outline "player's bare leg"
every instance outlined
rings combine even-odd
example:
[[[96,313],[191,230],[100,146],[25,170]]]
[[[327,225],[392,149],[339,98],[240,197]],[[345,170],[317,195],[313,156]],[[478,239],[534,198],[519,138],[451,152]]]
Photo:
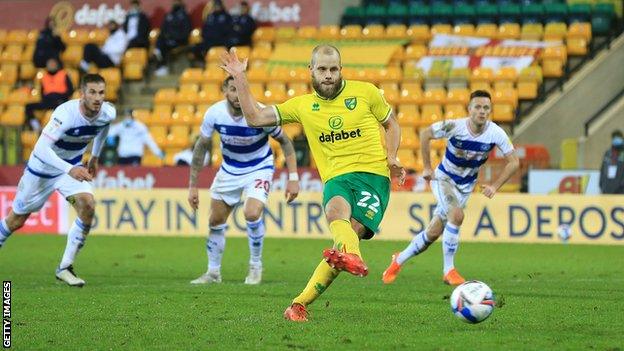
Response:
[[[66,283],[71,286],[82,287],[86,282],[82,279],[77,277],[73,269],[73,263],[77,254],[84,245],[94,217],[95,209],[95,200],[92,194],[88,193],[79,193],[68,197],[67,199],[77,212],[78,217],[71,226],[67,235],[67,244],[61,261],[56,271],[56,278]]]
[[[387,269],[382,273],[382,279],[385,284],[390,284],[394,282],[398,275],[403,264],[409,259],[427,250],[427,249],[433,242],[439,238],[443,231],[444,223],[440,217],[434,216],[432,220],[424,231],[422,231],[415,236],[407,247],[403,251],[394,253],[391,258],[391,262]]]
[[[23,226],[30,215],[30,213],[24,214],[16,214],[12,209],[6,217],[0,221],[0,249],[5,242],[13,232],[19,229]]]
[[[221,263],[225,246],[225,232],[227,227],[226,222],[233,208],[223,201],[216,199],[211,199],[209,222],[209,234],[207,238],[206,245],[208,260],[207,271],[199,277],[191,281],[191,284],[196,284],[221,283]]]
[[[263,243],[265,232],[264,222],[262,216],[264,209],[264,203],[256,198],[249,197],[245,202],[244,214],[247,226],[247,231],[250,254],[249,267],[249,271],[247,276],[245,279],[245,284],[255,285],[260,283],[262,279],[262,257]]]

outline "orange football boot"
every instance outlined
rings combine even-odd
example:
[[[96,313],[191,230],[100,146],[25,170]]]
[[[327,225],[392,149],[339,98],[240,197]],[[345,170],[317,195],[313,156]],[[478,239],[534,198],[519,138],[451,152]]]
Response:
[[[305,307],[301,304],[297,303],[294,303],[286,309],[284,313],[284,318],[287,320],[298,322],[304,322],[308,321],[307,317],[308,313]]]
[[[384,284],[390,284],[394,282],[398,275],[401,269],[401,265],[397,263],[398,254],[399,256],[400,252],[397,252],[392,255],[392,259],[391,263],[388,267],[383,273],[382,276],[382,280]]]
[[[323,252],[323,256],[324,258],[332,268],[339,270],[343,270],[348,272],[354,275],[363,277],[368,274],[368,269],[366,265],[363,261],[358,255],[350,253],[342,252],[334,248],[330,249],[325,249]]]
[[[443,280],[445,284],[454,286],[459,285],[465,282],[465,279],[458,273],[456,269],[452,268],[445,276],[444,274]]]

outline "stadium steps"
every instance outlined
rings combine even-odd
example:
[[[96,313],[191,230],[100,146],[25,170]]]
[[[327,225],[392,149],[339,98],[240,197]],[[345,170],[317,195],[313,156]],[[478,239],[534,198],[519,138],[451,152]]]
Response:
[[[584,135],[585,122],[602,108],[618,94],[624,87],[624,70],[620,67],[624,59],[624,35],[620,35],[609,47],[599,52],[563,85],[561,89],[550,94],[545,101],[524,118],[514,130],[513,142],[526,144],[543,143],[551,152],[551,159],[553,163],[558,163],[561,156],[560,146],[562,141],[569,138],[578,138]]]

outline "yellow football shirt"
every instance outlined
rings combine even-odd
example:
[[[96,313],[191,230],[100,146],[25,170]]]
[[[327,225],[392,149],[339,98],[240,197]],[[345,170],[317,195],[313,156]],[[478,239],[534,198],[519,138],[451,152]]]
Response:
[[[339,175],[354,172],[367,172],[389,177],[385,150],[382,144],[379,128],[379,124],[385,122],[390,116],[391,108],[385,100],[380,90],[373,84],[361,81],[343,80],[342,88],[338,95],[332,100],[324,99],[315,93],[294,97],[283,103],[275,106],[279,124],[301,123],[322,180],[325,182]]]

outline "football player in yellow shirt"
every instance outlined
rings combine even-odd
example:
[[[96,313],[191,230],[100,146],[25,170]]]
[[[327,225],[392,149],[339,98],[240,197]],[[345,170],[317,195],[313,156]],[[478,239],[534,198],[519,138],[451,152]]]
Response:
[[[369,270],[361,257],[358,240],[372,238],[380,223],[388,203],[390,190],[390,176],[399,178],[399,182],[404,182],[405,172],[396,156],[400,140],[400,129],[392,110],[385,100],[380,90],[370,83],[342,79],[340,54],[337,48],[329,45],[318,45],[312,52],[310,68],[314,93],[295,97],[281,104],[261,108],[252,95],[245,75],[246,61],[241,62],[233,51],[222,56],[222,66],[234,79],[242,109],[248,124],[253,127],[280,125],[291,123],[301,123],[324,185],[323,202],[325,213],[334,242],[333,248],[324,250],[323,257],[303,291],[284,312],[284,318],[294,321],[307,321],[306,306],[313,302],[329,285],[342,269],[357,276],[366,276]],[[386,150],[384,150],[379,129],[380,123],[385,129]],[[291,179],[296,179],[297,173],[289,175]]]

